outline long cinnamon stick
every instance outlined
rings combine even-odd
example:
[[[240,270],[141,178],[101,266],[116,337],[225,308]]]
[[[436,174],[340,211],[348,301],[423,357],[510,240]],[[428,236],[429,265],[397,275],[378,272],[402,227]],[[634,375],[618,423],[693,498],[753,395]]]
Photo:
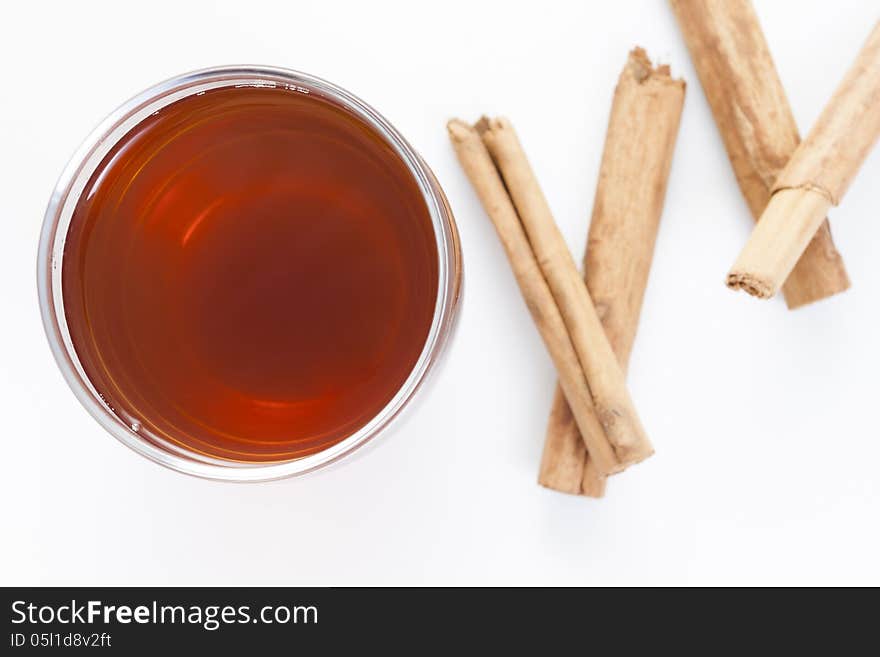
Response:
[[[626,371],[637,328],[665,196],[666,187],[685,94],[684,81],[672,79],[667,65],[654,68],[641,47],[630,53],[615,90],[608,126],[584,260],[584,278],[606,334],[622,369]],[[557,386],[549,421],[539,477],[539,484],[563,492],[598,497],[604,493],[605,481],[594,468],[561,389]]]
[[[462,121],[453,119],[447,125],[452,143],[464,170],[494,225],[504,248],[523,297],[557,370],[560,383],[582,436],[594,459],[595,466],[604,476],[619,471],[623,466],[599,421],[591,392],[562,316],[537,262],[516,210],[488,151],[476,130]]]
[[[589,387],[598,418],[622,467],[647,459],[653,451],[626,387],[624,374],[616,358],[586,287],[555,221],[514,129],[506,118],[483,119],[477,128],[508,189],[538,264],[561,314]],[[597,461],[596,466],[600,474],[605,474],[602,464]]]
[[[853,178],[880,135],[880,22],[877,23],[855,61],[802,144],[798,147],[774,184],[772,197],[745,247],[728,275],[728,286],[740,288],[764,299],[775,294],[807,246],[813,231],[820,226],[825,213],[833,205],[839,204]]]
[[[774,183],[799,144],[800,138],[794,118],[758,20],[750,0],[670,0],[733,167],[741,190],[756,221],[768,204]],[[834,245],[827,220],[822,216],[815,231],[805,233],[808,244],[784,284],[783,293],[789,308],[795,308],[846,290],[849,286],[849,280],[841,257]],[[734,286],[749,286],[748,280],[732,280]]]

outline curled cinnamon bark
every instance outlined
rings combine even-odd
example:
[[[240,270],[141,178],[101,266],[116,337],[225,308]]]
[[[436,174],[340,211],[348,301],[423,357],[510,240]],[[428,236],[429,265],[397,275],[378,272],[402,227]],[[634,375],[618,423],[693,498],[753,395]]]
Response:
[[[772,296],[784,282],[809,243],[813,233],[822,223],[825,214],[831,206],[839,204],[851,182],[880,135],[880,22],[872,31],[853,64],[804,141],[796,150],[774,183],[772,196],[750,238],[728,275],[728,286],[741,288],[760,298]]]
[[[465,172],[496,229],[526,304],[558,373],[561,388],[569,402],[572,414],[602,476],[619,471],[624,467],[598,418],[590,388],[561,313],[540,268],[512,201],[497,169],[478,132],[471,126],[462,121],[453,119],[447,126],[452,143]]]
[[[741,189],[753,217],[757,220],[768,205],[775,181],[799,144],[800,138],[793,115],[755,12],[749,0],[670,0]],[[823,214],[815,228],[805,236],[808,244],[787,279],[782,289],[788,307],[793,309],[846,290],[850,284],[843,261],[833,242],[828,223]],[[742,271],[728,283],[756,294],[770,294],[760,288],[761,282]]]
[[[653,254],[685,93],[684,81],[671,78],[668,66],[654,67],[640,47],[630,53],[615,90],[598,181],[584,262],[584,278],[609,341],[622,369],[626,370],[635,336]],[[605,481],[593,465],[562,393],[557,388],[548,425],[539,478],[541,485],[564,492],[599,497],[604,493]]]
[[[552,216],[551,212],[513,127],[507,119],[495,118],[482,121],[478,126],[478,130],[501,174],[518,213],[537,261],[562,317],[586,379],[598,418],[622,468],[647,458],[653,451],[625,384],[625,377],[603,328],[596,309],[568,248]],[[596,459],[596,468],[600,474],[608,474],[605,465]]]

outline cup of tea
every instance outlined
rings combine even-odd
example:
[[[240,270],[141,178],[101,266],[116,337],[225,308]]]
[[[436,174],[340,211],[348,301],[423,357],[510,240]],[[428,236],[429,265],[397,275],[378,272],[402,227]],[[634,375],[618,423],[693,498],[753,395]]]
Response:
[[[80,402],[112,435],[142,455],[180,472],[221,480],[258,481],[304,473],[337,460],[374,438],[408,405],[441,354],[453,326],[461,288],[462,262],[455,222],[439,183],[421,157],[381,115],[350,92],[313,76],[278,68],[222,67],[181,75],[142,92],[108,116],[80,147],[60,177],[46,212],[38,254],[38,290],[43,321],[57,364]]]

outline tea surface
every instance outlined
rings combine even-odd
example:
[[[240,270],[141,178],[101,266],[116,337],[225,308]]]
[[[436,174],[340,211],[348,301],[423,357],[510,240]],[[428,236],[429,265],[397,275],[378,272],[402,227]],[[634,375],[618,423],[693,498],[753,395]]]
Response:
[[[432,320],[438,285],[437,245],[424,197],[401,158],[366,124],[324,99],[281,88],[222,88],[175,102],[138,124],[105,158],[82,193],[68,232],[61,273],[65,316],[76,352],[89,379],[117,415],[147,438],[164,440],[216,458],[244,461],[284,460],[315,453],[346,438],[370,420],[389,402],[407,378],[422,351]]]

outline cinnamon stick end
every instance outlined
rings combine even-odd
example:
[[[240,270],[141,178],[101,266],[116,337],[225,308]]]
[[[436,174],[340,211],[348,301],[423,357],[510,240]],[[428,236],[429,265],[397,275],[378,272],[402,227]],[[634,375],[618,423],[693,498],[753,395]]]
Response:
[[[789,310],[795,310],[846,291],[851,287],[851,283],[843,264],[835,271],[829,273],[833,276],[833,280],[820,280],[819,284],[823,286],[816,285],[812,287],[791,285],[787,282],[793,280],[791,275],[783,288],[786,305]]]
[[[630,51],[624,73],[628,73],[638,84],[643,84],[647,82],[652,82],[664,84],[670,84],[685,89],[685,83],[683,79],[673,79],[671,76],[671,70],[669,64],[663,64],[654,66],[647,54],[644,48],[637,46]]]
[[[630,72],[639,82],[643,81],[649,77],[653,71],[653,65],[644,48],[637,46],[630,51],[627,65]]]
[[[581,483],[581,494],[587,497],[598,498],[604,498],[607,478],[601,475],[595,467],[593,460],[588,458],[585,463]]]
[[[731,271],[727,277],[726,284],[730,289],[737,290],[742,290],[755,297],[763,299],[767,299],[773,296],[774,292],[772,284],[746,272]]]
[[[451,139],[455,142],[460,142],[465,140],[472,132],[471,126],[461,119],[453,118],[447,122],[447,130]]]
[[[597,499],[601,499],[605,497],[606,484],[607,478],[602,477],[592,481],[592,485],[587,485],[586,480],[581,492],[581,496]]]
[[[643,443],[627,449],[618,449],[616,450],[622,464],[626,467],[639,463],[652,456],[655,452],[653,446],[649,443]]]
[[[490,118],[484,115],[473,125],[473,129],[481,136],[490,129]]]
[[[512,125],[509,119],[505,117],[492,117],[482,116],[473,126],[474,129],[488,146],[496,140],[501,138],[502,133],[512,131]]]

